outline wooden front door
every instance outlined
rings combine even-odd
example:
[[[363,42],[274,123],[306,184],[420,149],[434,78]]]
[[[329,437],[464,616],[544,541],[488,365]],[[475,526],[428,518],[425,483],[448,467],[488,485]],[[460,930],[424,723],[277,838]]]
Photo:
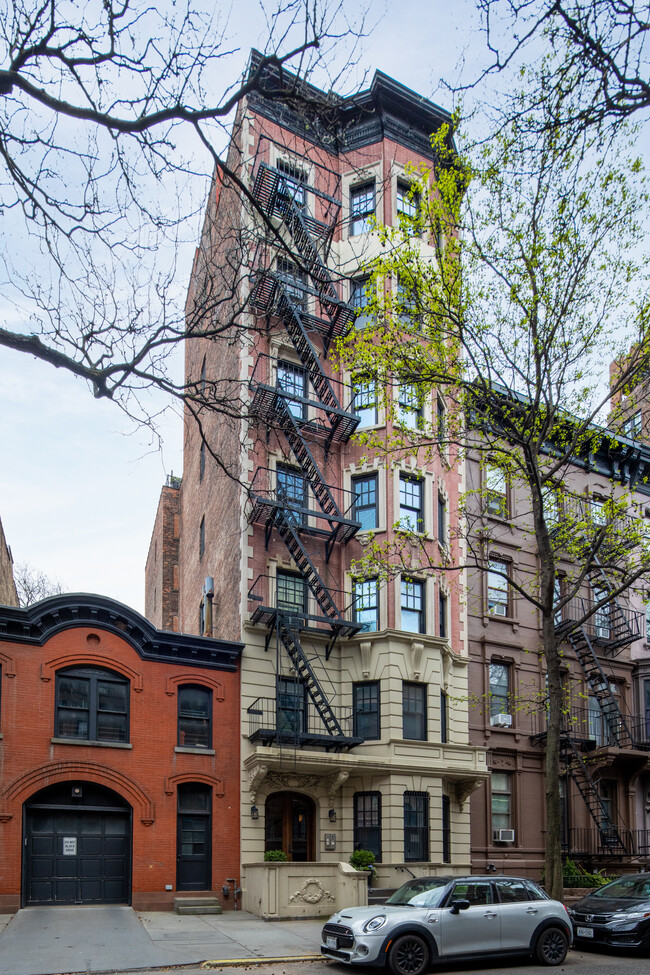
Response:
[[[313,861],[315,846],[314,838],[315,816],[314,803],[308,797],[295,793],[286,792],[272,794],[266,801],[265,810],[265,851],[282,849],[290,861],[299,862]]]

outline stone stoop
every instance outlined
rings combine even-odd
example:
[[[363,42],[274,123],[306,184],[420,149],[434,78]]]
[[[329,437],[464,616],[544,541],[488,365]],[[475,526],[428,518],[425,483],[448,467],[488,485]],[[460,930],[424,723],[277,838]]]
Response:
[[[174,911],[180,915],[222,914],[222,909],[216,897],[204,896],[202,897],[174,897]]]
[[[395,890],[395,888],[368,888],[368,905],[377,904],[383,904],[386,900]]]

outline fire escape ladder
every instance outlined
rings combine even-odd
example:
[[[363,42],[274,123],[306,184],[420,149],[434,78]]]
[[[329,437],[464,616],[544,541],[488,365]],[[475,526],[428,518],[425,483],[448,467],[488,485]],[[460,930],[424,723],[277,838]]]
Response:
[[[265,214],[270,218],[277,213],[281,217],[300,254],[303,266],[314,283],[322,303],[331,323],[325,338],[326,351],[333,336],[344,334],[352,322],[353,314],[348,305],[339,298],[330,273],[320,254],[311,234],[302,208],[297,204],[291,189],[283,179],[280,173],[261,163],[258,168],[253,188],[253,195]]]
[[[568,639],[572,646],[585,674],[590,687],[598,701],[607,727],[614,742],[618,747],[625,748],[633,747],[633,741],[630,731],[611,690],[609,682],[601,667],[588,636],[582,627],[568,635]]]
[[[299,425],[286,402],[282,397],[278,395],[276,405],[276,415],[297,460],[310,485],[314,495],[325,515],[332,515],[337,518],[341,518],[341,513],[301,432]]]
[[[620,649],[631,644],[640,635],[635,633],[631,625],[631,621],[616,598],[611,598],[604,608],[607,612],[606,629],[610,630],[608,643],[614,648]],[[588,574],[587,578],[593,590],[604,592],[611,595],[613,587],[603,567],[596,556],[595,564]]]
[[[343,732],[328,700],[321,687],[301,644],[298,630],[290,625],[289,620],[284,614],[278,613],[277,620],[277,630],[279,638],[285,649],[302,684],[305,688],[319,715],[328,733],[333,736],[342,736]]]
[[[284,509],[277,508],[275,514],[275,526],[303,577],[307,582],[319,606],[334,626],[345,625],[345,621],[307,551],[304,546],[294,524],[287,518]]]
[[[576,785],[600,834],[602,845],[609,853],[625,853],[629,852],[623,839],[610,815],[607,807],[599,793],[597,781],[593,776],[570,735],[564,735],[561,742],[571,754],[569,758],[565,757],[567,769]]]

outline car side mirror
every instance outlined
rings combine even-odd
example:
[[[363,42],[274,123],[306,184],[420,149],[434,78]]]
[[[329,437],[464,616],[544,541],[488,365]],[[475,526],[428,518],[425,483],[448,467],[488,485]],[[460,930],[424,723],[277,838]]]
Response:
[[[451,906],[450,913],[455,915],[460,913],[461,910],[467,910],[471,906],[469,900],[463,899],[465,900],[459,900],[453,901]]]

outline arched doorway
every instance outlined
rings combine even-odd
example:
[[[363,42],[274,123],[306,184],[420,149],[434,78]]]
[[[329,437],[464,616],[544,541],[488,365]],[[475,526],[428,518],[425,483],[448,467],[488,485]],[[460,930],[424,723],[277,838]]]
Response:
[[[130,902],[131,873],[131,806],[114,791],[90,782],[74,781],[51,786],[36,793],[24,806],[23,904],[27,905],[46,904],[124,904]]]
[[[265,851],[280,849],[285,852],[289,860],[296,862],[314,861],[315,857],[315,807],[312,800],[301,794],[289,792],[273,793],[267,799],[265,805]]]

